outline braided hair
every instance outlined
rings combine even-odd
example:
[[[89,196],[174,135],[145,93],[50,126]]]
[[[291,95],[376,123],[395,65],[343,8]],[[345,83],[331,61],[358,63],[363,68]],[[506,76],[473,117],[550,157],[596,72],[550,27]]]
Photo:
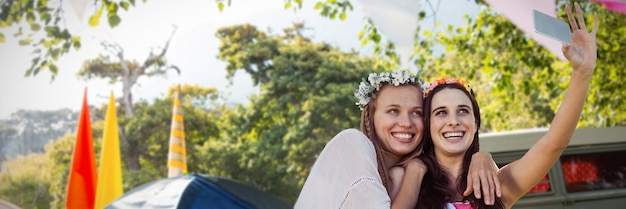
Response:
[[[384,158],[383,152],[385,151],[384,147],[375,130],[373,115],[376,110],[376,97],[373,97],[371,101],[366,105],[364,107],[361,114],[361,120],[360,129],[370,140],[374,146],[378,165],[378,171],[382,181],[383,185],[386,189],[388,194],[390,194],[393,186],[389,172],[387,162]],[[400,160],[398,164],[401,164],[411,158],[417,157],[421,152],[422,142],[420,142],[418,146],[415,150],[410,153],[406,155]],[[423,92],[417,83],[411,83],[402,85],[410,85],[414,86],[419,89],[420,93]]]

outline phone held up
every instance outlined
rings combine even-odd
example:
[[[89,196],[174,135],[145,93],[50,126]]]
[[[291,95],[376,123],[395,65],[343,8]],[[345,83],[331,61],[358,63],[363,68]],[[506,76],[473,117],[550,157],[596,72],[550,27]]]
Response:
[[[539,33],[546,36],[559,41],[566,44],[571,45],[571,33],[570,29],[569,24],[563,21],[551,16],[541,12],[537,10],[533,10],[533,20],[535,32]]]

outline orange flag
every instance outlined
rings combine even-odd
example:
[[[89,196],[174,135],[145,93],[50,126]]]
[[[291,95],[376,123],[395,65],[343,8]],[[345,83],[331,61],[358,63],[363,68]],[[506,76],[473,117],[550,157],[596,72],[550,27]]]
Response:
[[[67,192],[66,201],[66,207],[69,209],[94,209],[96,186],[97,179],[96,172],[96,165],[93,138],[90,119],[88,103],[87,102],[87,88],[85,88],[82,108],[77,128],[76,137],[66,191]]]

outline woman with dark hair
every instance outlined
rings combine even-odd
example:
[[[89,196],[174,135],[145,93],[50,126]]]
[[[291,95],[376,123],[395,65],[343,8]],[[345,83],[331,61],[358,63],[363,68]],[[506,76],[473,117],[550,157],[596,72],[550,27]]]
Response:
[[[341,132],[328,142],[314,164],[303,186],[295,205],[295,209],[308,208],[353,208],[357,209],[376,208],[414,208],[418,200],[422,178],[426,172],[426,167],[417,157],[421,152],[421,144],[424,132],[422,108],[423,100],[420,80],[405,71],[394,71],[396,72],[373,73],[361,83],[355,93],[357,104],[362,109],[361,130],[349,129]],[[497,168],[489,154],[477,154],[476,166],[473,170],[479,172],[493,174],[488,176],[493,177]],[[403,178],[392,178],[391,169],[401,167]],[[495,193],[495,185],[485,186],[491,190],[484,193]],[[495,180],[481,179],[486,182]]]
[[[420,157],[429,170],[423,178],[424,183],[421,188],[417,208],[437,209],[448,208],[509,208],[545,176],[567,146],[573,134],[582,111],[592,75],[596,64],[596,32],[598,28],[598,18],[596,13],[593,31],[588,33],[580,7],[576,2],[576,9],[578,20],[578,25],[572,16],[571,7],[566,6],[568,16],[572,31],[572,45],[563,45],[563,52],[573,68],[568,88],[565,93],[562,103],[552,121],[548,131],[523,157],[499,169],[497,175],[502,192],[502,196],[495,199],[492,205],[488,205],[471,196],[464,197],[463,190],[468,185],[465,179],[470,163],[470,157],[479,150],[478,132],[481,122],[479,107],[472,90],[462,79],[445,77],[425,85],[424,95],[425,133],[423,153]]]

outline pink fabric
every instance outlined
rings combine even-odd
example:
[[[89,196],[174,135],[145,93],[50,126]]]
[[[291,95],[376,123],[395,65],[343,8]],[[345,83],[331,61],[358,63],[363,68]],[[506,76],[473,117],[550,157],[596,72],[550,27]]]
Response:
[[[625,14],[626,14],[626,0],[594,0],[594,1],[602,4],[609,10],[620,13]]]
[[[457,209],[472,209],[471,204],[469,203],[455,202],[457,203],[453,203],[454,207]]]
[[[556,5],[554,1],[538,0],[509,0],[505,1],[501,0],[485,0],[489,5],[508,19],[521,30],[528,35],[534,40],[554,54],[559,58],[564,61],[566,60],[561,50],[562,43],[535,32],[533,23],[532,10],[537,10],[554,17],[556,16]]]

